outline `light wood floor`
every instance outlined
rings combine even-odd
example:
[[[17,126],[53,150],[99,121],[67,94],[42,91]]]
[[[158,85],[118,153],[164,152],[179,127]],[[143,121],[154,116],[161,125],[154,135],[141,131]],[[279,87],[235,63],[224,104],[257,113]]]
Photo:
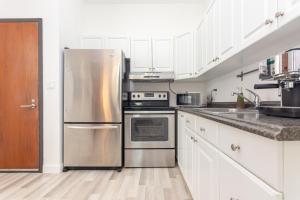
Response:
[[[163,168],[156,168],[134,169],[124,168],[121,173],[109,170],[103,171],[71,171],[59,174],[45,174],[15,173],[0,173],[0,200],[16,200],[20,199],[35,200],[121,200],[192,200],[191,196],[185,184],[178,168],[173,168],[169,169]]]

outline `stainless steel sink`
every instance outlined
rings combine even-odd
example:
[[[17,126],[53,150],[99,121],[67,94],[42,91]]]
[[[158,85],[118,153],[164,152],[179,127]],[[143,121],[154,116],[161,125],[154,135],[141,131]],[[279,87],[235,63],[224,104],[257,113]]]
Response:
[[[259,112],[256,110],[248,109],[244,109],[228,108],[200,108],[198,109],[204,112],[215,114],[244,114],[253,113],[255,114]]]

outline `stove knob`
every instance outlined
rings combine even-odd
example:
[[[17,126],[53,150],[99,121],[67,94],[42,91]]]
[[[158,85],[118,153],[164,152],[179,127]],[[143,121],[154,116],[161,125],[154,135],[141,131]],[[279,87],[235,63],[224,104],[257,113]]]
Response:
[[[159,98],[161,98],[161,95],[159,95]]]
[[[135,95],[131,96],[134,98],[135,98]]]
[[[167,95],[163,95],[164,99],[166,96]]]
[[[140,95],[137,95],[138,98],[140,98]]]

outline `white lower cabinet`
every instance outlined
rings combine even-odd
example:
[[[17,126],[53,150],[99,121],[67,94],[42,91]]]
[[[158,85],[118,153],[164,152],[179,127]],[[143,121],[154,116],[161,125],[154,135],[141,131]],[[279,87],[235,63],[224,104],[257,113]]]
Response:
[[[181,112],[179,112],[178,115],[177,130],[178,134],[177,139],[177,157],[178,165],[182,172],[183,174],[184,162],[184,157],[183,152],[184,142],[185,134],[183,134],[184,130],[185,115]]]
[[[194,200],[218,200],[218,162],[217,158],[218,152],[216,148],[207,142],[203,139],[188,126],[189,121],[187,120],[191,115],[180,112],[178,114],[178,140],[177,151],[178,164],[183,175],[187,185],[191,192]]]
[[[269,173],[266,168],[271,172],[275,171],[280,173],[272,173],[273,180],[281,180],[277,183],[280,183],[284,175],[278,171],[283,171],[282,156],[283,152],[280,145],[274,144],[272,140],[266,141],[267,139],[252,134],[255,138],[244,140],[240,138],[249,137],[244,131],[235,130],[230,132],[223,125],[213,121],[187,113],[180,111],[178,113],[178,144],[177,148],[178,162],[181,171],[194,200],[283,200],[283,192],[278,188],[274,187],[273,181],[270,181],[267,176]],[[239,155],[232,156],[230,151],[227,151],[227,147],[231,148],[231,139],[233,144],[241,145]],[[264,157],[265,153],[269,153],[270,158],[265,157],[265,162],[261,160],[255,160],[250,149],[258,155],[260,151]],[[284,200],[296,200],[293,193],[291,198]],[[263,170],[266,175],[260,175]],[[296,186],[295,181],[290,185]],[[271,148],[266,144],[271,143]],[[265,147],[260,143],[266,143]],[[252,146],[250,144],[258,144]],[[278,153],[278,156],[273,155]],[[203,129],[206,130],[204,134]],[[275,159],[276,157],[280,162]]]
[[[217,153],[218,153],[217,149],[199,137],[195,136],[193,147],[193,176],[192,193],[194,200],[217,200],[219,196],[218,178],[218,162]]]
[[[282,192],[283,186],[283,147],[283,143],[263,137],[252,134],[226,125],[220,124],[218,129],[222,130],[222,134],[219,134],[219,142],[218,146],[220,150],[251,172],[277,190]]]
[[[184,169],[185,173],[184,174],[186,182],[188,186],[192,191],[193,187],[193,150],[193,132],[187,128],[185,128],[184,133],[185,137],[184,146],[184,152],[183,156],[185,157],[184,160],[185,164],[184,165]]]
[[[220,200],[282,200],[283,198],[282,194],[276,191],[267,185],[262,181],[231,159],[221,152],[219,155],[220,169],[219,174],[220,172]]]

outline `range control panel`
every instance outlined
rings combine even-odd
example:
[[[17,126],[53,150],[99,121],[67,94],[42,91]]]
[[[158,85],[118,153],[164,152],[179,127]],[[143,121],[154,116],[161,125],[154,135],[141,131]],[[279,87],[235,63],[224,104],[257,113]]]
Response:
[[[131,100],[134,101],[164,101],[169,100],[169,92],[131,92],[130,95]]]

